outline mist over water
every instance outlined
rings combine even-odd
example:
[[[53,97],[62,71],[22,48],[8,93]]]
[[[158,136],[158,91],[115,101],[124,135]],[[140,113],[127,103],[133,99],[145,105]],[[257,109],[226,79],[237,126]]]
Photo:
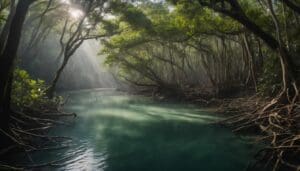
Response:
[[[73,89],[98,88],[117,88],[118,86],[117,80],[113,76],[109,70],[104,64],[105,56],[99,56],[98,53],[100,48],[100,44],[95,40],[89,40],[84,42],[74,55],[72,57],[69,62],[69,63],[63,72],[62,76],[59,81],[59,88],[64,89],[68,89],[68,87],[73,87]]]
[[[105,56],[99,54],[101,47],[99,41],[95,40],[87,40],[79,47],[70,59],[61,76],[58,82],[57,86],[57,90],[75,90],[80,89],[103,88],[118,88],[121,86],[118,80],[113,75],[114,71],[105,66],[104,62],[105,60]],[[33,77],[39,79],[43,79],[50,84],[54,77],[57,70],[61,64],[63,59],[62,57],[59,59],[57,58],[60,51],[59,41],[56,35],[51,36],[42,43],[35,48],[30,51],[26,48],[26,44],[21,46],[20,51],[21,63],[19,64],[21,68],[27,70]]]
[[[55,151],[47,151],[32,153],[31,156],[34,162],[38,163],[42,163],[60,159],[64,159],[48,168],[43,168],[44,170],[73,171],[83,170],[92,171],[100,170],[111,171],[241,171],[246,170],[247,165],[257,150],[256,145],[249,143],[246,137],[238,137],[229,130],[211,123],[221,119],[209,112],[200,109],[193,105],[174,103],[169,102],[165,103],[156,102],[147,97],[129,95],[119,92],[105,90],[85,90],[83,91],[75,91],[69,94],[69,100],[65,107],[65,111],[75,112],[79,116],[67,127],[58,127],[52,130],[49,134],[72,137],[73,139],[70,148],[59,149]],[[22,164],[30,163],[24,153],[19,158],[16,162]]]

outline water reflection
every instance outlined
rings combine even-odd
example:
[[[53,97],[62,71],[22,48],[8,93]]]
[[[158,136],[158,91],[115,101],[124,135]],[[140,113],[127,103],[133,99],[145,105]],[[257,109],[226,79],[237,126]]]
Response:
[[[80,93],[72,94],[66,109],[71,111],[75,111],[79,116],[71,127],[65,128],[59,128],[52,133],[73,137],[76,144],[71,148],[52,153],[48,155],[42,154],[34,159],[37,161],[42,160],[49,160],[55,158],[68,157],[61,164],[51,168],[51,170],[94,170],[117,171],[195,171],[203,170],[206,171],[240,171],[244,169],[251,158],[255,150],[253,146],[241,140],[235,136],[228,130],[221,127],[208,124],[218,118],[209,113],[202,111],[193,106],[173,103],[157,103],[146,98],[115,93],[103,95],[99,92],[86,92]]]
[[[67,170],[71,171],[86,170],[104,170],[105,166],[105,162],[106,158],[107,158],[106,153],[95,153],[93,150],[93,148],[89,148],[84,150],[80,149],[72,149],[70,154],[67,152],[62,155],[66,156],[70,155],[70,159],[60,164],[61,168],[57,169],[60,170]],[[73,152],[76,150],[76,153]]]

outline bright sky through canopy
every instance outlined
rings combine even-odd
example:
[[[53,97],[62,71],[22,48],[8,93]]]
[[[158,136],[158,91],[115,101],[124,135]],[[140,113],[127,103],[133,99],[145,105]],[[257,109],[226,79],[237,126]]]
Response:
[[[70,0],[59,0],[62,1],[60,2],[69,6],[69,11],[68,11],[71,17],[75,19],[81,19],[79,18],[83,17],[84,13],[82,10],[72,7],[71,4]]]
[[[84,14],[84,12],[82,10],[73,8],[71,8],[70,7],[69,12],[72,18],[73,17],[75,19],[77,19],[81,18]]]

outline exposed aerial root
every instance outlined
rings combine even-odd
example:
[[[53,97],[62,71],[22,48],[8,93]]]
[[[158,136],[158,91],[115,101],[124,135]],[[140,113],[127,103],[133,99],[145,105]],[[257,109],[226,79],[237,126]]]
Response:
[[[295,83],[292,91],[288,90],[282,92],[278,97],[273,99],[265,105],[256,105],[258,106],[256,110],[252,112],[242,112],[237,115],[223,121],[221,122],[232,127],[235,132],[238,132],[244,130],[260,130],[262,136],[258,140],[268,144],[268,146],[261,150],[257,155],[258,162],[253,166],[264,163],[269,170],[276,171],[285,168],[292,170],[300,171],[300,110],[299,91]],[[292,92],[292,96],[289,92]]]
[[[50,129],[57,125],[70,125],[66,120],[62,120],[61,117],[76,117],[76,113],[67,113],[61,111],[62,105],[55,105],[48,107],[41,107],[38,109],[26,108],[22,111],[11,111],[10,120],[10,124],[9,129],[4,130],[0,128],[0,134],[10,140],[11,144],[9,147],[1,147],[4,149],[0,149],[0,157],[5,156],[13,150],[17,150],[25,153],[30,162],[31,160],[30,153],[38,151],[58,150],[59,149],[66,148],[70,146],[71,138],[62,136],[51,136],[47,134]],[[0,162],[0,169],[13,170],[24,170],[24,169],[40,167],[58,163],[59,161],[52,162],[39,164],[34,163],[30,166],[24,166],[18,167],[12,166],[15,164],[3,163]]]

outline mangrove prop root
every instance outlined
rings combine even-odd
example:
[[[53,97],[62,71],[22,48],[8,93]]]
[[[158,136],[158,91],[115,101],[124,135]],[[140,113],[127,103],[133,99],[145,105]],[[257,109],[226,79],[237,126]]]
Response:
[[[300,127],[299,123],[300,119],[300,108],[299,91],[297,87],[293,86],[294,89],[292,95],[289,94],[289,90],[284,91],[276,98],[275,98],[268,103],[254,102],[250,100],[243,102],[248,105],[252,105],[257,107],[253,112],[244,112],[243,109],[238,109],[244,105],[234,104],[225,104],[225,110],[230,109],[237,112],[239,114],[222,121],[221,122],[233,128],[233,131],[238,132],[244,130],[259,129],[263,135],[258,140],[269,144],[268,146],[260,150],[257,155],[257,163],[265,163],[266,167],[271,168],[272,171],[276,171],[285,168],[292,170],[300,171]]]
[[[50,129],[57,125],[69,125],[69,121],[62,120],[62,118],[76,117],[76,113],[68,113],[61,111],[62,105],[64,104],[60,104],[55,107],[55,106],[35,108],[31,108],[27,107],[20,111],[12,111],[10,117],[10,125],[8,130],[4,130],[0,129],[0,135],[8,138],[11,142],[11,146],[7,147],[1,147],[0,152],[0,156],[4,156],[8,154],[12,149],[16,149],[20,152],[24,152],[28,158],[32,162],[31,166],[14,166],[13,164],[5,163],[0,163],[0,169],[13,170],[22,170],[32,168],[39,168],[57,164],[64,159],[62,159],[46,163],[39,164],[35,164],[32,159],[29,153],[39,151],[44,151],[55,150],[67,148],[71,145],[65,143],[73,142],[70,137],[60,136],[51,136],[47,134]]]

